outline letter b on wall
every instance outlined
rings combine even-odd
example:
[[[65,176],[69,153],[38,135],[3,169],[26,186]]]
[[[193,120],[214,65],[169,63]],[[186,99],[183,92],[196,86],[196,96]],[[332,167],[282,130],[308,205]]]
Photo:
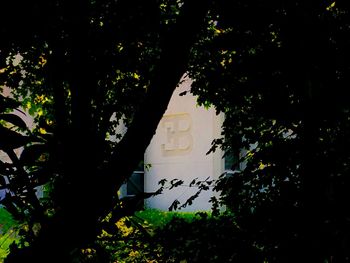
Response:
[[[161,126],[165,133],[165,142],[161,146],[162,155],[165,157],[172,156],[183,155],[187,154],[192,151],[193,143],[193,138],[191,134],[191,130],[192,122],[190,115],[187,113],[183,113],[179,114],[166,115],[162,117]]]

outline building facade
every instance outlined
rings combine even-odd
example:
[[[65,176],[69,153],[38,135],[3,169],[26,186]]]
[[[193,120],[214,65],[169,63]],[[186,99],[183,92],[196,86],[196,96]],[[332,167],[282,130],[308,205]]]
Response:
[[[135,171],[134,175],[127,185],[122,187],[123,195],[128,194],[132,194],[139,189],[144,188],[144,192],[153,192],[160,188],[159,182],[165,178],[168,182],[174,179],[178,179],[184,181],[183,185],[170,189],[164,189],[163,193],[152,197],[145,200],[145,207],[167,210],[175,200],[178,200],[181,204],[198,191],[197,187],[190,186],[190,182],[197,177],[199,181],[216,179],[223,173],[225,168],[222,151],[218,149],[213,153],[207,154],[211,146],[213,139],[220,137],[221,129],[223,118],[222,114],[216,115],[214,108],[207,109],[197,105],[196,97],[188,92],[184,95],[180,96],[181,92],[190,91],[191,79],[184,79],[181,85],[176,88],[169,103],[168,107],[159,124],[155,134],[146,151],[144,157],[145,170]],[[181,210],[186,211],[208,210],[212,206],[209,202],[210,198],[215,194],[210,187],[210,190],[202,192],[192,205]]]
[[[190,90],[192,81],[188,78],[183,80],[179,86],[175,89],[166,111],[158,126],[155,134],[144,154],[144,165],[146,169],[142,166],[135,171],[128,183],[121,187],[120,192],[122,196],[134,195],[140,192],[156,192],[159,188],[159,182],[165,179],[169,182],[174,179],[178,179],[184,182],[181,186],[171,189],[164,189],[163,193],[145,200],[145,207],[167,210],[175,200],[179,200],[181,204],[198,191],[197,187],[190,187],[190,182],[196,178],[200,181],[217,179],[225,170],[225,165],[222,152],[219,148],[213,153],[207,154],[211,146],[213,139],[220,137],[223,115],[217,115],[213,108],[206,109],[197,105],[196,97],[188,92],[184,95],[180,96],[181,93]],[[202,192],[192,205],[185,208],[184,211],[208,210],[212,206],[209,202],[210,198],[215,194],[210,187],[210,190]],[[27,123],[28,127],[33,127],[33,120],[29,115],[24,118]],[[123,125],[118,128],[120,133],[125,133],[127,128]],[[7,156],[0,151],[0,159],[7,161]],[[9,95],[9,90],[5,89],[4,95]],[[5,191],[0,191],[0,197],[3,197]]]

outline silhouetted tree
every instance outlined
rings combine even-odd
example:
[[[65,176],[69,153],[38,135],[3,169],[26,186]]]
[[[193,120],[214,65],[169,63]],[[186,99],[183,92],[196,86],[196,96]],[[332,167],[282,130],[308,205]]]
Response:
[[[10,255],[8,262],[34,261],[39,262],[69,262],[72,251],[94,240],[99,219],[117,204],[116,191],[140,161],[180,77],[187,71],[193,80],[191,92],[199,96],[199,103],[207,106],[212,105],[225,114],[222,138],[217,138],[212,149],[221,146],[229,155],[241,148],[242,153],[234,168],[245,168],[230,175],[222,175],[215,188],[222,193],[220,199],[212,202],[223,204],[234,213],[235,225],[227,228],[225,216],[222,233],[233,234],[232,255],[224,253],[225,258],[274,262],[320,262],[335,260],[344,261],[349,247],[349,136],[350,105],[347,94],[350,73],[349,28],[349,5],[344,1],[213,1],[126,1],[37,1],[33,3],[18,0],[1,7],[1,82],[13,88],[13,94],[24,98],[23,104],[37,116],[37,130],[19,145],[29,145],[41,161],[33,160],[22,169],[1,164],[4,177],[10,173],[29,177],[29,187],[50,182],[53,186],[50,202],[37,204],[31,191],[27,191],[28,182],[14,184],[13,192],[26,194],[7,196],[5,205],[10,209],[31,212],[18,214],[41,224],[39,235],[34,234],[29,246],[16,251]],[[118,120],[127,124],[128,130],[119,143],[112,143],[106,140],[106,134],[114,135],[112,128]],[[13,117],[1,117],[10,124]],[[210,222],[201,222],[204,230]],[[213,224],[220,226],[222,222],[213,220]],[[19,157],[18,167],[24,166]]]
[[[44,145],[47,149],[39,151],[38,158],[48,157],[42,168],[33,163],[25,164],[21,155],[18,160],[13,159],[15,177],[8,185],[7,207],[13,206],[22,216],[28,216],[30,221],[40,224],[40,230],[30,241],[29,245],[18,249],[14,247],[6,262],[70,262],[74,251],[93,241],[98,233],[97,224],[100,218],[106,215],[117,203],[117,191],[140,161],[174,90],[182,75],[186,72],[189,53],[197,35],[203,27],[210,1],[40,1],[30,2],[18,0],[1,3],[1,56],[1,84],[11,88],[13,94],[24,101],[24,106],[36,116],[37,125],[33,135],[41,143],[27,142],[28,149]],[[29,191],[33,192],[31,188],[47,183],[52,185],[49,202],[44,203],[29,199]],[[119,143],[112,143],[105,138],[114,134],[113,128],[118,121],[126,123],[129,129]],[[29,182],[21,185],[15,181],[20,178]],[[0,138],[7,138],[5,129]],[[14,205],[16,199],[21,199],[18,206]]]

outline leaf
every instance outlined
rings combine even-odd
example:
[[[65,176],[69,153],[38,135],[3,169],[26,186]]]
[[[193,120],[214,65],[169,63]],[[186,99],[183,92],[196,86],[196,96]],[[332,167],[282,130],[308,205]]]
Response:
[[[180,203],[177,199],[175,200],[174,201],[169,208],[169,211],[177,210],[178,206]]]
[[[0,114],[0,120],[3,120],[12,124],[18,127],[23,129],[27,129],[27,126],[23,119],[17,115],[13,114]]]
[[[7,97],[5,97],[2,95],[0,95],[0,112],[5,112],[7,110],[11,109],[15,109],[19,107],[20,107],[21,104],[15,100]]]
[[[24,148],[24,149],[20,156],[20,159],[23,165],[30,165],[35,163],[43,154],[47,152],[47,146],[43,144],[34,144]]]
[[[170,181],[171,185],[169,189],[170,190],[183,184],[185,182],[183,181],[178,179],[174,179]]]
[[[167,181],[167,179],[161,179],[158,183],[158,185],[164,186]]]
[[[201,190],[198,191],[193,195],[186,200],[186,202],[180,207],[185,208],[187,206],[188,206],[192,205],[193,201],[198,198],[201,192]]]
[[[5,150],[14,149],[23,146],[32,141],[30,137],[21,134],[13,131],[2,126],[0,126],[0,149]]]
[[[10,195],[12,194],[6,193],[5,196],[0,202],[12,216],[15,220],[23,220],[23,217],[16,205],[15,206],[15,201],[13,196]]]
[[[190,182],[189,187],[191,187],[196,184],[198,178],[199,177],[195,178]]]

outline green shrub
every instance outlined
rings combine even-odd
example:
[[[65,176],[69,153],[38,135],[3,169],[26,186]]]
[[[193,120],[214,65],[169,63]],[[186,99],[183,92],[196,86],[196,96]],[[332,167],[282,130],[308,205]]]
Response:
[[[115,222],[109,222],[110,227],[105,228],[99,236],[98,246],[103,247],[110,256],[111,257],[110,262],[133,263],[144,263],[173,262],[171,258],[165,258],[162,245],[154,238],[157,234],[159,230],[165,227],[176,218],[180,218],[186,222],[190,222],[197,216],[196,213],[180,212],[169,212],[152,209],[145,210],[136,212],[134,216],[125,217]]]
[[[123,218],[115,223],[115,231],[104,231],[100,237],[100,245],[105,248],[112,257],[111,262],[134,263],[176,263],[180,262],[184,263],[209,262],[264,262],[261,249],[252,241],[247,239],[248,234],[236,224],[233,214],[228,214],[217,216],[213,216],[205,212],[196,213],[176,212],[167,212],[152,209],[138,212],[133,216]]]

